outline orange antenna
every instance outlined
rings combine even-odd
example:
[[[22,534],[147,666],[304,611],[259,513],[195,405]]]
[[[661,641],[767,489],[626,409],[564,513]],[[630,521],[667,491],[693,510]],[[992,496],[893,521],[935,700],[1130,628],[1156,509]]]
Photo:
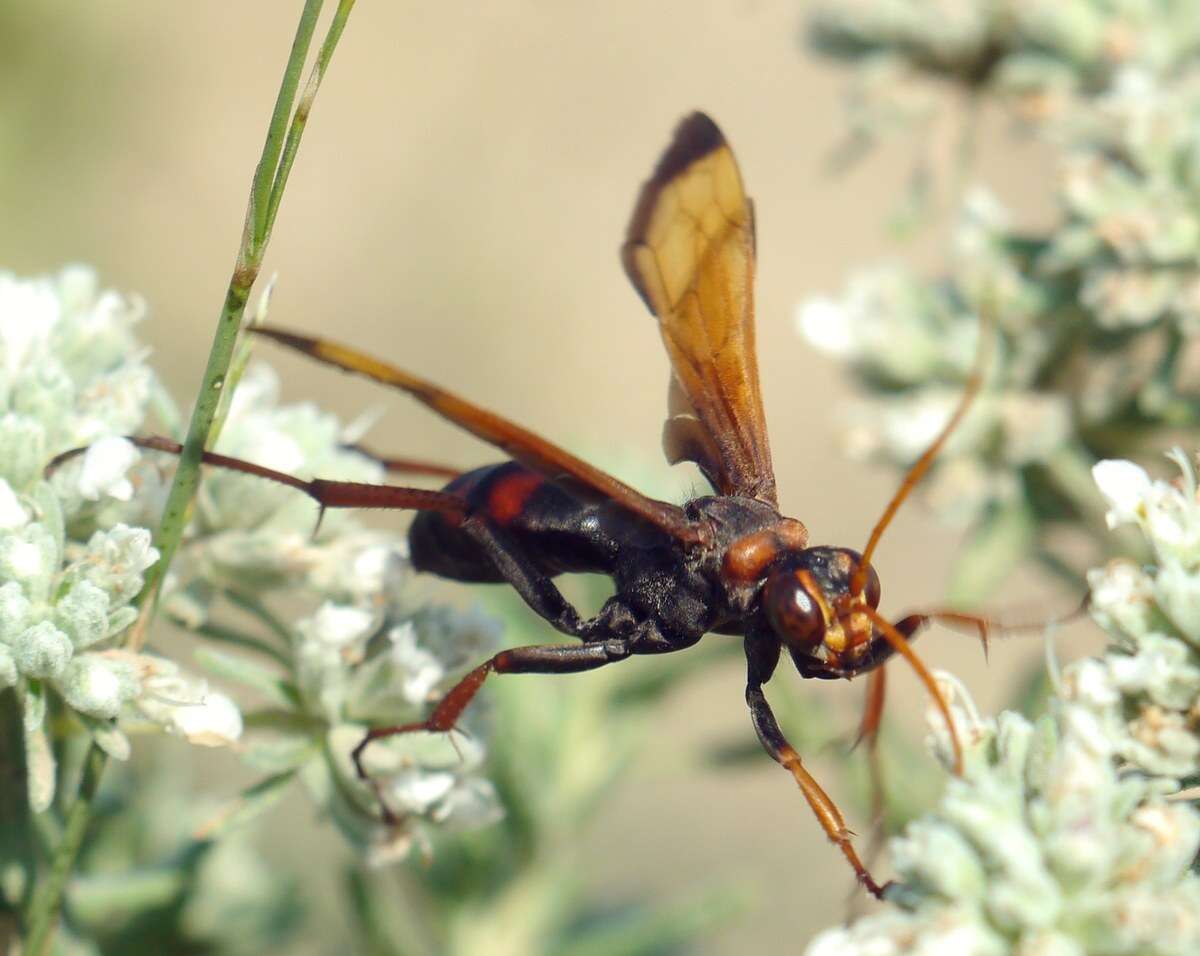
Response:
[[[980,337],[972,369],[957,407],[935,439],[908,471],[901,484],[872,531],[850,584],[850,594],[856,597],[861,594],[865,584],[871,558],[882,536],[900,507],[927,471],[965,415],[981,388],[990,348],[992,324],[986,313],[981,316]]]

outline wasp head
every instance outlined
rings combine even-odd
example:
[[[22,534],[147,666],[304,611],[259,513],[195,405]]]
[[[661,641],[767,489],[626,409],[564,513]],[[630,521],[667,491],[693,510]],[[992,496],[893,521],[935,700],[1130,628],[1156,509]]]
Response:
[[[880,582],[873,568],[868,567],[859,593],[854,593],[853,581],[862,556],[851,548],[813,547],[784,555],[769,568],[762,591],[761,606],[768,624],[800,666],[805,662],[842,668],[852,666],[865,654],[874,632],[872,619],[861,607],[877,608],[880,598]]]

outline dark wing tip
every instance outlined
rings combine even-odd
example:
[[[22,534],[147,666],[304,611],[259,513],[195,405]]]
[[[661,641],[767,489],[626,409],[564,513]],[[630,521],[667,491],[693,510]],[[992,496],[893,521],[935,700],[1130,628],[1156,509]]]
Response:
[[[675,129],[671,143],[660,159],[647,186],[669,180],[693,162],[726,144],[724,136],[714,121],[705,113],[696,111],[683,118]]]
[[[695,161],[726,145],[726,141],[720,129],[708,115],[696,110],[682,119],[676,127],[670,144],[660,158],[650,179],[643,184],[626,232],[625,241],[621,249],[621,259],[627,275],[648,307],[652,306],[633,265],[632,251],[644,238],[645,232],[662,188]]]

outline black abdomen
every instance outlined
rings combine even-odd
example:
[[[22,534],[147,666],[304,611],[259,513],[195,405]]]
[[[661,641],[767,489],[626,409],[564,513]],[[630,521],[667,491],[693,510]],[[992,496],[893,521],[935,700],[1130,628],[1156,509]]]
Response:
[[[538,569],[549,576],[571,572],[611,573],[618,549],[632,537],[643,536],[646,529],[632,526],[630,517],[612,505],[584,504],[541,475],[515,462],[478,468],[453,480],[444,489],[464,496],[473,510],[510,539]],[[500,582],[504,579],[474,539],[439,512],[419,512],[409,531],[411,561],[417,569],[455,580],[475,582]]]

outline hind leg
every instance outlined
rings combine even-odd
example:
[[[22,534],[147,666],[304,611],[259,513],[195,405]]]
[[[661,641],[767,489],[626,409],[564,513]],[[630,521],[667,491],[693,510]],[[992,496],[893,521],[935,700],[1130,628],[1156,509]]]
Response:
[[[370,780],[362,761],[363,752],[373,741],[400,734],[419,731],[436,732],[450,732],[456,729],[459,720],[490,674],[565,674],[592,670],[627,658],[631,653],[629,642],[623,639],[612,639],[580,645],[538,645],[518,647],[501,651],[469,672],[445,694],[425,720],[396,726],[372,728],[351,753],[357,775],[364,780]],[[376,787],[386,822],[394,822],[395,818]]]
[[[322,512],[328,508],[366,508],[439,512],[471,536],[488,556],[498,572],[520,595],[535,612],[558,630],[571,636],[585,636],[586,625],[550,578],[538,569],[513,541],[484,516],[475,513],[466,498],[453,492],[398,486],[318,479],[307,480],[233,457],[205,451],[202,459],[205,464],[283,484],[307,495],[317,503]],[[127,439],[140,448],[178,455],[183,448],[178,442],[159,436],[131,436]],[[59,455],[48,467],[48,471],[85,450],[77,449]]]

